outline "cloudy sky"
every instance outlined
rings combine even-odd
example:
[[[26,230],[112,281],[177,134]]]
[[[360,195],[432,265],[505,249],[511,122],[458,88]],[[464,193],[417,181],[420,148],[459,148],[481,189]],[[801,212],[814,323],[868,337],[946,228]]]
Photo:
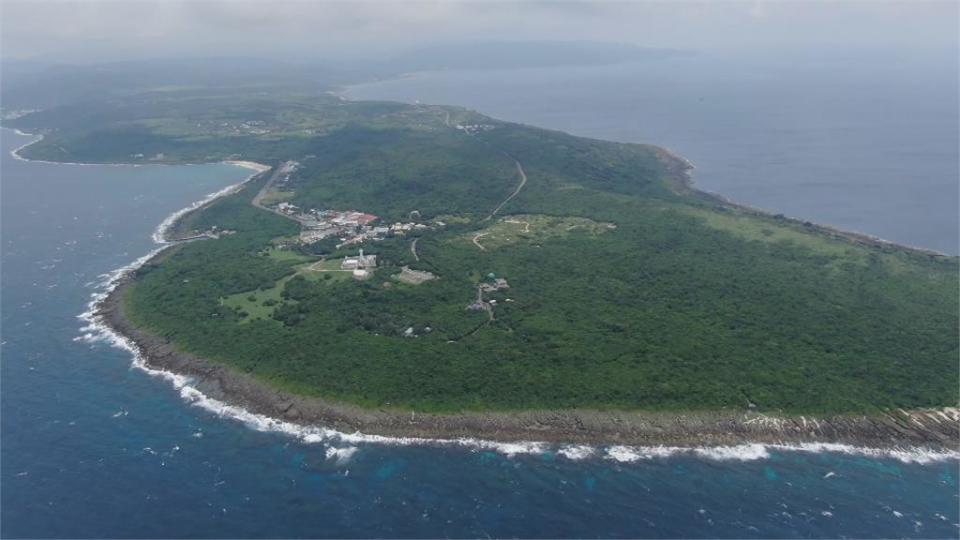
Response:
[[[350,1],[151,0],[99,1],[0,0],[0,53],[5,58],[43,58],[55,60],[92,61],[153,57],[245,55],[278,56],[300,59],[378,55],[416,46],[454,41],[483,40],[596,40],[685,49],[828,50],[832,48],[915,51],[951,50],[957,47],[958,2],[954,0],[932,1],[829,0],[673,1],[565,1],[561,2],[501,1],[480,2],[372,0]]]

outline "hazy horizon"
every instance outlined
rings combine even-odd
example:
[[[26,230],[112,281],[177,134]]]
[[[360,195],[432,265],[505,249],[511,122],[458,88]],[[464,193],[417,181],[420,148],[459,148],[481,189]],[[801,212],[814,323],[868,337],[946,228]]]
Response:
[[[850,55],[862,50],[918,57],[956,54],[958,3],[947,1],[820,2],[755,1],[689,2],[407,2],[379,1],[309,3],[301,1],[257,2],[219,0],[143,1],[126,2],[93,0],[82,2],[5,0],[0,3],[2,23],[1,59],[75,63],[87,63],[156,58],[252,57],[293,61],[358,61],[376,59],[422,47],[479,41],[588,41],[631,44],[645,47],[761,54]]]

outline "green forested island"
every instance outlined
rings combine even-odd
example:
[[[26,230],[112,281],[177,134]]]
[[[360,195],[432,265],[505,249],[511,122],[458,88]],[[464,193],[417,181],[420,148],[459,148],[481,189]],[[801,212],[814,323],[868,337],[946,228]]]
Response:
[[[11,127],[44,134],[45,139],[21,151],[24,157],[57,161],[147,163],[247,160],[272,166],[239,190],[181,219],[173,236],[209,235],[207,239],[180,243],[138,270],[124,297],[127,316],[138,326],[170,341],[176,348],[228,366],[292,393],[367,407],[432,412],[583,409],[606,410],[747,410],[805,414],[871,413],[890,409],[957,406],[958,259],[880,242],[737,206],[690,188],[684,162],[657,147],[595,140],[497,120],[461,108],[343,100],[333,95],[287,95],[213,90],[150,93],[40,111],[6,122]],[[377,218],[366,224],[342,218],[350,211]]]

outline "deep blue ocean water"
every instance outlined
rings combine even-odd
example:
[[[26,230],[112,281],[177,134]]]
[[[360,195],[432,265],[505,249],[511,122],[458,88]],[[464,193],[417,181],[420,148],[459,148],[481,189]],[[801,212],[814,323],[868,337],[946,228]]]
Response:
[[[699,187],[763,209],[951,254],[958,254],[958,199],[960,195],[960,112],[958,108],[958,51],[947,51],[910,56],[905,52],[772,55],[758,51],[755,55],[711,53],[598,67],[432,72],[346,88],[345,95],[353,99],[377,99],[467,106],[492,117],[566,131],[574,134],[624,142],[652,143],[667,147],[695,164],[694,179]]]
[[[185,402],[168,382],[131,367],[131,355],[104,342],[78,340],[84,323],[78,319],[105,274],[153,250],[150,234],[168,214],[245,177],[249,172],[228,165],[119,167],[46,164],[12,160],[9,151],[30,139],[3,130],[0,170],[0,216],[2,220],[2,337],[0,371],[0,534],[4,537],[498,537],[958,537],[958,461],[951,459],[923,463],[839,452],[787,451],[748,447],[705,456],[634,449],[598,449],[593,456],[571,460],[561,447],[510,455],[505,448],[361,443],[327,437],[311,442],[283,433],[262,431]]]

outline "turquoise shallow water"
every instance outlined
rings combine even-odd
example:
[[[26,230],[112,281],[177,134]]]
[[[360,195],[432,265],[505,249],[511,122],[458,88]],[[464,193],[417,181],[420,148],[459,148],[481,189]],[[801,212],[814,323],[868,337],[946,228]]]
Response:
[[[3,131],[0,183],[2,222],[2,319],[0,497],[0,534],[4,537],[324,537],[438,537],[515,536],[538,537],[956,537],[958,533],[957,460],[914,463],[888,457],[743,448],[711,456],[600,449],[593,456],[572,460],[562,447],[510,455],[506,448],[403,446],[318,437],[309,442],[283,433],[262,431],[187,403],[167,381],[131,368],[131,355],[106,343],[80,340],[83,310],[105,274],[152,250],[151,231],[170,213],[249,174],[231,166],[151,167],[77,166],[21,162],[10,159],[8,152],[28,139]]]

